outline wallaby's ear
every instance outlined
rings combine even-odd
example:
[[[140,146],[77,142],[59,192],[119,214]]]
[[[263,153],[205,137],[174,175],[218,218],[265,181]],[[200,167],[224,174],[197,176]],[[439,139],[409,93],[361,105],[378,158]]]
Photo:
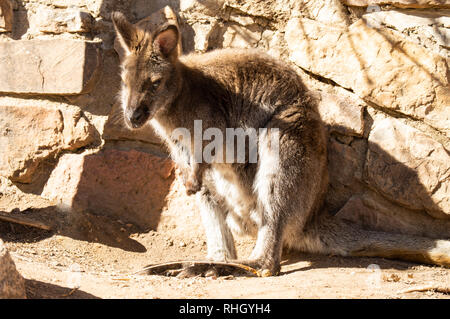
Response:
[[[178,52],[177,46],[178,44],[179,33],[178,28],[174,25],[166,25],[159,29],[156,33],[153,42],[153,49],[158,52],[159,52],[166,58],[173,60],[177,58]]]
[[[127,54],[129,54],[138,47],[140,39],[136,27],[132,24],[128,22],[124,14],[120,12],[116,11],[111,13],[111,17],[114,25],[119,42]]]

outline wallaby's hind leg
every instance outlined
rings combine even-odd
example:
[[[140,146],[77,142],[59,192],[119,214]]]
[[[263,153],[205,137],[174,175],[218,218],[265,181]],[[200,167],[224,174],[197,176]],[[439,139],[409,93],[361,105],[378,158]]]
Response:
[[[255,268],[267,271],[262,275],[275,275],[279,272],[282,249],[286,239],[296,241],[301,234],[304,226],[320,204],[326,181],[326,154],[323,144],[323,139],[318,122],[311,121],[305,124],[293,116],[296,123],[300,124],[298,128],[287,120],[279,121],[275,120],[271,124],[280,130],[271,130],[261,133],[258,146],[259,164],[253,187],[256,195],[261,218],[259,222],[257,240],[250,259],[242,262]],[[304,147],[305,140],[312,144]],[[288,114],[296,114],[291,109]]]
[[[202,190],[196,194],[197,198],[197,203],[199,204],[200,208],[201,217],[205,232],[206,233],[208,258],[214,261],[229,261],[236,258],[236,253],[233,236],[226,222],[226,211],[223,206],[223,203],[218,202],[204,187]]]
[[[255,246],[248,260],[240,260],[236,262],[245,264],[261,271],[263,276],[268,276],[277,275],[280,270],[280,263],[282,248],[282,241],[279,239],[283,237],[284,226],[281,223],[281,219],[267,223],[266,223],[259,228]]]

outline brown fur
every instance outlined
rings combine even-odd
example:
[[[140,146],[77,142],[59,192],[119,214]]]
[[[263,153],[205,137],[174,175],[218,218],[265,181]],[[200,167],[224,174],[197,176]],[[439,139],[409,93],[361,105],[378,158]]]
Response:
[[[308,94],[299,77],[289,66],[258,51],[225,49],[203,54],[178,57],[176,47],[179,33],[175,26],[163,26],[153,34],[138,30],[120,14],[114,12],[113,21],[122,44],[128,53],[122,64],[123,75],[122,101],[126,122],[132,129],[150,123],[167,143],[174,159],[182,169],[190,192],[196,194],[200,206],[208,244],[208,257],[217,260],[233,260],[237,258],[232,233],[244,233],[257,235],[255,247],[249,259],[241,261],[251,266],[268,270],[272,275],[279,272],[282,247],[287,246],[304,251],[359,256],[377,256],[403,259],[449,266],[450,245],[447,241],[361,230],[353,225],[330,216],[320,208],[328,185],[327,173],[326,139],[315,101]],[[228,128],[267,128],[267,134],[259,134],[258,163],[198,163],[193,156],[193,145],[171,137],[171,131],[182,126],[193,134],[195,120],[202,119],[203,129],[218,128],[222,133]],[[279,128],[279,161],[270,141]],[[159,81],[156,88],[151,84]]]

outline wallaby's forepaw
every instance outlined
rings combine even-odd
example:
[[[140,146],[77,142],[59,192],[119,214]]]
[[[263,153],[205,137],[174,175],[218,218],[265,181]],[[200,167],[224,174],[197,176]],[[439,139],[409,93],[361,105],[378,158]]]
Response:
[[[190,178],[192,179],[188,179],[185,183],[185,186],[187,195],[192,195],[200,191],[202,186],[200,182],[196,179]]]

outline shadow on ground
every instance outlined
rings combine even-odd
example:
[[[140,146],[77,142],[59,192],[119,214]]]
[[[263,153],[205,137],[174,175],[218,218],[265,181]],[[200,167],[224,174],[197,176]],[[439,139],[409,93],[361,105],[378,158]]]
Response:
[[[25,284],[27,297],[29,299],[101,299],[93,295],[80,290],[56,285],[42,282],[34,280],[26,280]]]

